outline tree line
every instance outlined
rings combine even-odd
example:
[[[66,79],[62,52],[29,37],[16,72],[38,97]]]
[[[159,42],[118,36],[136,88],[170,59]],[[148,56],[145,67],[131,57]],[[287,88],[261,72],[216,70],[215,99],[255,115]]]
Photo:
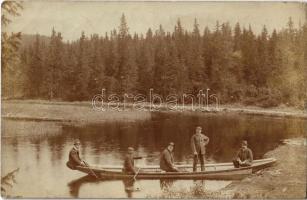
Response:
[[[193,31],[186,30],[178,19],[173,31],[169,33],[163,29],[161,24],[157,31],[149,28],[145,35],[141,34],[130,34],[126,19],[123,13],[120,19],[119,27],[103,35],[93,34],[87,37],[83,31],[78,41],[63,42],[61,33],[53,29],[48,40],[44,39],[38,34],[32,43],[19,49],[18,54],[19,61],[15,67],[15,74],[10,77],[2,91],[4,96],[8,96],[28,99],[40,99],[74,101],[90,100],[104,88],[107,94],[122,94],[127,93],[148,95],[150,88],[163,97],[172,94],[180,95],[185,94],[197,95],[199,91],[209,89],[217,95],[221,103],[239,103],[269,107],[283,104],[303,107],[307,96],[306,86],[307,74],[305,54],[307,50],[307,24],[300,25],[296,28],[291,18],[282,30],[269,33],[265,26],[259,34],[255,34],[251,27],[243,27],[238,23],[232,28],[229,23],[217,23],[213,29],[206,28],[201,31],[195,18]]]

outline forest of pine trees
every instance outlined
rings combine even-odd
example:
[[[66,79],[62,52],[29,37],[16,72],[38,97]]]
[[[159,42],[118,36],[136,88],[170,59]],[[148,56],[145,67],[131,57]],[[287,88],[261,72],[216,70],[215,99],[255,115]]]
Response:
[[[107,94],[139,93],[148,96],[149,89],[153,88],[154,92],[164,97],[170,94],[182,95],[183,93],[196,95],[200,89],[208,89],[218,95],[221,104],[230,103],[240,103],[265,107],[277,106],[281,104],[303,107],[307,96],[306,86],[307,74],[305,54],[307,50],[307,23],[295,28],[291,19],[286,23],[284,29],[269,34],[265,26],[260,34],[255,34],[251,27],[243,27],[238,23],[232,28],[229,23],[221,23],[217,22],[215,28],[200,30],[197,20],[193,21],[194,27],[192,31],[187,31],[182,25],[179,18],[173,32],[166,32],[161,25],[158,30],[148,29],[146,35],[129,33],[128,24],[123,14],[118,29],[101,35],[94,34],[88,37],[83,31],[77,41],[63,42],[62,35],[53,28],[49,39],[41,40],[42,36],[36,35],[35,41],[29,45],[23,46],[20,50],[18,69],[23,74],[22,78],[6,83],[5,88],[10,88],[7,92],[3,90],[3,95],[27,99],[41,99],[71,101],[89,101],[104,88]]]

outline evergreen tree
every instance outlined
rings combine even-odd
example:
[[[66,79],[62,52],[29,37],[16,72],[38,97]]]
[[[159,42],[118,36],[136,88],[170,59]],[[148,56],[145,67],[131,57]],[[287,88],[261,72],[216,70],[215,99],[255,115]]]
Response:
[[[143,94],[147,95],[149,91],[153,86],[153,80],[154,60],[154,53],[152,47],[151,49],[152,39],[151,31],[150,29],[148,33],[147,31],[147,36],[145,41],[141,46],[139,50],[138,62],[138,72],[140,76],[138,78],[138,91]]]
[[[50,40],[50,42],[48,48],[48,57],[46,61],[46,71],[44,74],[42,90],[43,94],[49,99],[51,100],[55,98],[60,98],[62,94],[61,95],[60,89],[60,85],[62,77],[63,57],[62,59],[63,48],[62,37],[60,33],[56,33],[56,32],[53,28],[52,30],[52,34]]]
[[[212,74],[211,72],[212,60],[212,35],[208,27],[205,27],[202,39],[202,55],[204,63],[206,78],[207,76],[207,81],[205,82],[210,83],[210,79]],[[206,84],[208,85],[210,84]]]
[[[208,83],[207,82],[206,70],[205,69],[204,62],[202,54],[202,41],[199,29],[199,26],[196,19],[195,18],[193,31],[191,36],[190,39],[189,51],[186,53],[189,55],[188,58],[187,66],[189,66],[189,82],[191,82],[192,92],[195,96],[197,94],[199,90],[206,88]]]
[[[105,77],[104,84],[106,91],[106,93],[114,94],[114,93],[119,91],[119,82],[117,78],[118,73],[119,69],[119,62],[120,60],[118,50],[118,42],[117,38],[118,38],[116,30],[112,30],[114,31],[111,31],[111,35],[110,40],[107,36],[104,40],[104,48],[101,48],[103,52],[103,58],[105,70],[104,69]]]
[[[77,67],[77,60],[76,51],[75,49],[76,45],[72,43],[73,44],[68,44],[67,43],[65,52],[63,56],[64,58],[64,66],[65,70],[63,69],[64,72],[63,75],[61,83],[64,92],[62,98],[65,100],[72,101],[77,99],[79,97],[75,96],[78,95],[76,86],[77,86],[79,80],[78,79],[78,73],[76,69]]]
[[[12,97],[16,96],[19,84],[20,86],[20,80],[21,80],[20,76],[23,72],[20,66],[20,58],[19,49],[21,37],[21,32],[9,34],[5,31],[7,27],[13,20],[9,17],[16,16],[20,15],[19,11],[23,9],[21,2],[11,1],[4,1],[1,5],[2,10],[1,21],[2,28],[1,35],[1,74],[2,82],[1,87],[2,95],[5,97]]]
[[[128,28],[124,14],[123,14],[121,18],[121,20],[119,28],[118,47],[119,57],[119,69],[117,77],[119,81],[120,85],[120,94],[135,92],[135,88],[137,81],[138,76],[137,73],[136,57],[135,53],[136,53],[131,45],[133,44],[132,41],[131,37],[128,32],[129,28]]]
[[[165,32],[162,26],[160,24],[158,32],[157,30],[156,33],[156,38],[155,53],[154,64],[155,62],[154,69],[154,88],[158,93],[162,94],[163,90],[163,83],[162,85],[163,80],[162,75],[163,77],[164,70],[166,63],[167,47],[166,45]]]
[[[268,33],[266,28],[264,25],[262,32],[260,36],[258,36],[257,43],[257,56],[258,56],[256,70],[255,68],[256,75],[255,73],[257,82],[254,84],[258,87],[266,87],[267,84],[266,81],[268,79],[267,75],[268,75],[270,71],[269,64],[268,45]]]
[[[89,75],[88,89],[88,93],[93,96],[99,93],[103,89],[104,85],[103,83],[104,79],[104,69],[103,62],[102,58],[100,54],[99,41],[99,36],[96,34],[91,37],[90,43],[90,53],[88,65]]]
[[[87,89],[90,81],[90,72],[88,68],[89,64],[89,58],[90,54],[89,49],[89,43],[87,38],[86,37],[84,32],[82,32],[80,38],[78,42],[77,51],[77,63],[75,71],[76,81],[74,89],[74,92],[77,100],[87,100],[91,98],[92,98],[91,95]]]
[[[29,69],[28,74],[27,74],[29,78],[28,87],[28,93],[27,93],[30,98],[39,98],[37,97],[41,96],[40,87],[38,86],[42,85],[43,69],[42,70],[43,65],[42,60],[42,51],[41,51],[39,35],[37,33],[35,41],[32,47],[30,47],[30,51],[29,66],[28,65]]]
[[[239,23],[236,23],[234,30],[234,51],[238,51],[241,50],[241,44],[242,46],[241,37],[241,33],[242,35],[240,25]]]
[[[243,65],[244,81],[249,85],[255,85],[257,81],[256,72],[257,54],[257,50],[256,45],[255,36],[250,26],[248,30],[244,29],[246,28],[243,29],[242,38],[242,59]]]

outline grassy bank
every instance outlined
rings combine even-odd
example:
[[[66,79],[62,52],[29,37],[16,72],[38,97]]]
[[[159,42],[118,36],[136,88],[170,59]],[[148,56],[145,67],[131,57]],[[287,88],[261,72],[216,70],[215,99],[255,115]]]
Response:
[[[306,198],[306,138],[299,138],[297,139],[286,140],[285,143],[274,150],[267,153],[264,157],[275,157],[278,161],[276,165],[270,168],[265,169],[238,183],[234,183],[220,192],[220,196],[228,198],[279,198],[283,199],[290,198],[297,198],[301,199]]]
[[[154,106],[148,103],[144,104],[144,105],[128,103],[119,105],[120,112],[114,109],[117,105],[112,103],[112,109],[107,107],[105,103],[105,111],[93,109],[91,102],[63,102],[36,100],[9,100],[7,101],[2,101],[2,117],[8,119],[36,120],[47,121],[89,122],[94,123],[99,122],[117,120],[134,120],[147,118],[151,114],[147,111],[170,111],[170,106],[164,104],[160,106]],[[197,106],[192,107],[191,105],[178,105],[173,111],[188,113],[219,113],[223,114],[232,113],[269,116],[286,117],[307,118],[307,111],[294,108],[285,107],[267,108],[266,109],[257,107],[236,105],[229,105],[209,106],[208,108],[205,106],[201,108]],[[141,105],[143,109],[140,111]]]
[[[94,110],[92,107],[90,102],[78,102],[74,103],[64,102],[33,101],[32,101],[3,101],[2,104],[2,118],[8,119],[21,120],[51,121],[57,121],[75,123],[98,123],[102,122],[122,120],[127,121],[132,121],[149,118],[151,114],[148,112],[137,112],[130,110],[125,110],[125,112],[120,112],[113,110],[101,111],[103,110]]]

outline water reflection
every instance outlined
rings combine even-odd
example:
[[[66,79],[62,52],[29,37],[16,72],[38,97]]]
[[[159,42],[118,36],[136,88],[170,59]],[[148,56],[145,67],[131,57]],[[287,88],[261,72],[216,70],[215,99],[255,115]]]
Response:
[[[177,192],[178,193],[187,192],[191,192],[195,197],[199,197],[204,194],[208,190],[213,191],[213,188],[207,188],[207,185],[215,185],[215,190],[221,189],[231,183],[228,181],[196,180],[189,180],[181,181],[169,179],[152,180],[151,185],[157,193],[153,193],[148,190],[147,189],[149,181],[144,181],[129,179],[113,181],[111,180],[105,180],[101,179],[99,180],[89,175],[87,175],[80,178],[76,179],[72,181],[67,184],[71,197],[76,198],[82,198],[82,195],[80,195],[81,188],[87,184],[91,184],[91,188],[95,185],[103,190],[105,185],[109,182],[117,183],[117,184],[121,182],[124,187],[116,187],[117,193],[121,193],[124,191],[126,195],[124,197],[130,198],[141,197],[136,194],[139,194],[145,190],[145,193],[153,195],[166,195]],[[161,189],[160,193],[155,186],[158,181]],[[188,188],[183,185],[190,185]],[[99,197],[97,194],[95,197]]]
[[[118,122],[99,124],[91,124],[84,126],[77,126],[51,122],[40,122],[3,120],[1,149],[2,153],[2,174],[6,174],[19,166],[20,170],[16,179],[18,183],[13,189],[14,196],[33,197],[55,197],[59,198],[72,197],[96,198],[103,197],[145,197],[149,194],[157,194],[166,189],[183,188],[189,188],[196,185],[193,181],[180,181],[170,182],[163,180],[138,181],[133,183],[134,188],[139,183],[142,187],[140,192],[126,190],[128,184],[121,181],[94,181],[89,178],[81,178],[81,181],[67,185],[77,178],[84,176],[80,172],[69,170],[66,166],[69,151],[72,147],[74,138],[79,138],[81,142],[80,156],[90,163],[95,164],[121,165],[127,146],[133,146],[139,155],[152,155],[151,158],[136,161],[136,165],[141,164],[158,164],[160,152],[164,149],[169,141],[175,142],[175,161],[183,163],[192,163],[192,159],[189,141],[197,125],[201,125],[206,135],[211,138],[207,149],[206,159],[210,162],[221,162],[230,161],[238,148],[242,139],[246,139],[254,153],[255,159],[260,158],[268,151],[276,147],[281,139],[306,135],[306,120],[232,115],[196,115],[153,113],[151,119],[137,122]],[[218,188],[218,184],[206,181],[199,188],[213,189]]]
[[[133,179],[124,179],[126,180],[122,180],[122,181],[124,185],[125,191],[127,195],[128,198],[133,198],[133,192],[140,191],[140,186],[138,185],[136,185],[136,181]]]
[[[79,196],[79,192],[80,188],[83,183],[92,182],[94,182],[98,180],[92,176],[88,175],[87,175],[85,176],[84,176],[80,178],[76,179],[72,181],[67,184],[69,188],[70,195],[74,198],[78,198]]]
[[[161,190],[166,191],[166,192],[170,191],[170,190],[174,183],[174,180],[170,179],[160,179],[160,186]]]
[[[70,195],[74,198],[80,198],[79,193],[80,189],[83,184],[90,183],[94,183],[98,184],[102,182],[106,182],[109,180],[96,180],[98,179],[94,177],[89,175],[87,175],[72,181],[67,184],[69,188]],[[125,192],[126,192],[126,197],[131,198],[133,198],[133,193],[141,190],[139,185],[135,183],[136,181],[132,179],[125,179],[120,181],[123,183]]]

